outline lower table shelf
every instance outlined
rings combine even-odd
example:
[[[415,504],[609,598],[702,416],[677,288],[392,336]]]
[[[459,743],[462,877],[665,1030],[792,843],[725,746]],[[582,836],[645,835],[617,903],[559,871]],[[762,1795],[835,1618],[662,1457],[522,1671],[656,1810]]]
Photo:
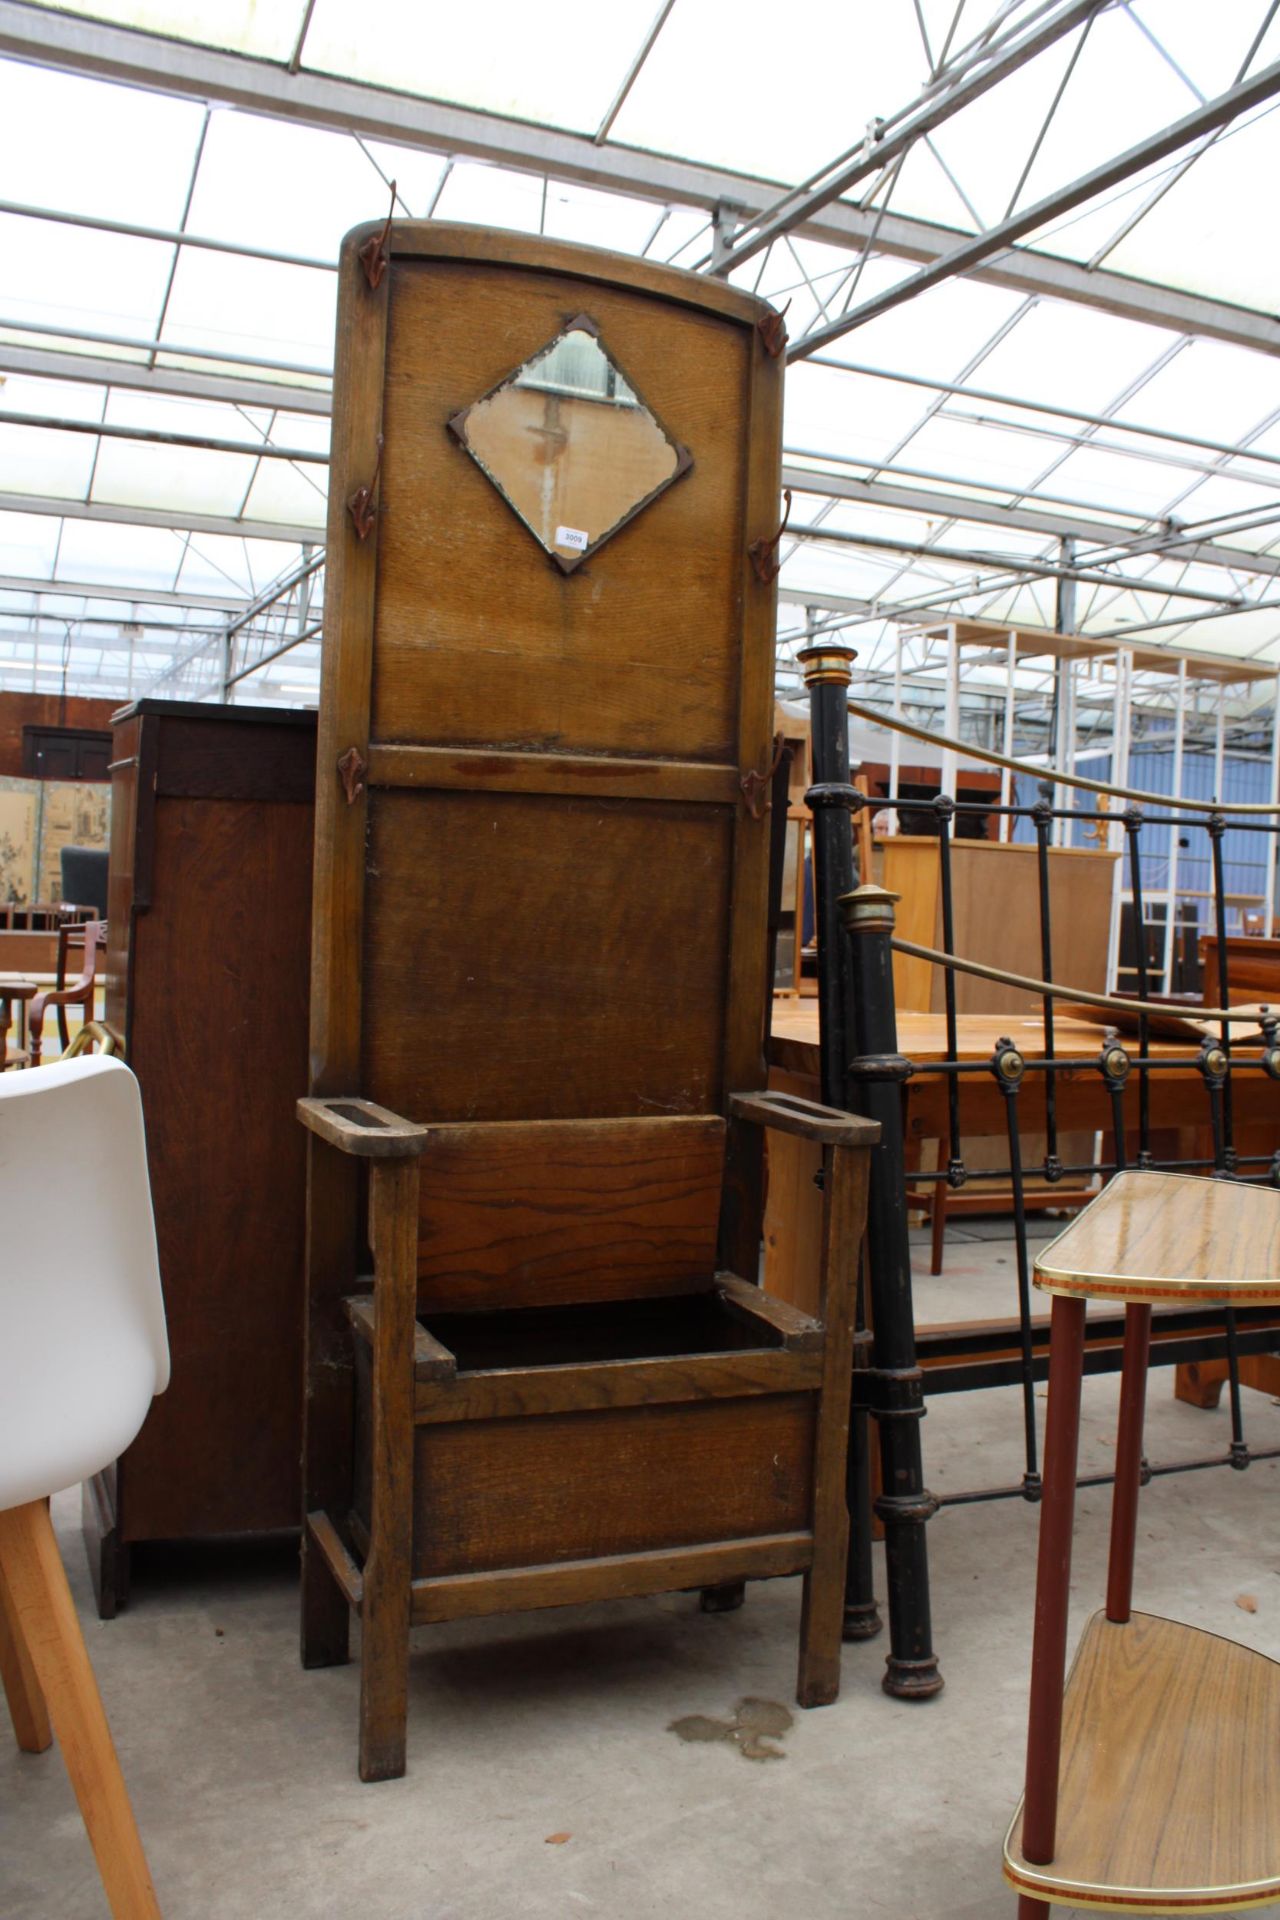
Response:
[[[1086,1626],[1065,1690],[1056,1853],[1049,1866],[1028,1863],[1021,1852],[1022,1806],[1018,1808],[1005,1843],[1005,1875],[1019,1891],[1053,1903],[1105,1911],[1157,1914],[1228,1912],[1280,1901],[1280,1664],[1236,1643],[1185,1625],[1137,1612],[1122,1626],[1097,1613]]]

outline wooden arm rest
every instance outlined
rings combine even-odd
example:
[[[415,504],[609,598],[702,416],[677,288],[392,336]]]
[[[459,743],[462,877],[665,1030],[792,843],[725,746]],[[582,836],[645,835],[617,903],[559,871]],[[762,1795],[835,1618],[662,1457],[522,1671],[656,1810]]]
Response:
[[[387,1109],[357,1097],[303,1098],[297,1102],[297,1115],[302,1124],[331,1145],[348,1154],[373,1159],[405,1159],[420,1155],[428,1144],[431,1129],[406,1120]]]
[[[825,1106],[788,1093],[762,1091],[750,1094],[731,1094],[730,1111],[736,1117],[754,1124],[794,1134],[823,1144],[847,1146],[874,1146],[880,1139],[880,1123]]]

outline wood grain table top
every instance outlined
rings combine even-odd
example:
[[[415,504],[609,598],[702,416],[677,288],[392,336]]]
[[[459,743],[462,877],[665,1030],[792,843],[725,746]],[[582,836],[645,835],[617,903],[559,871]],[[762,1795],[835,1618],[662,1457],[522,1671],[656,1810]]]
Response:
[[[1086,1626],[1066,1687],[1056,1848],[1051,1864],[1030,1863],[1022,1852],[1022,1810],[1019,1806],[1005,1844],[1005,1876],[1022,1892],[1082,1909],[1155,1914],[1225,1912],[1260,1906],[1280,1898],[1280,1666],[1261,1654],[1206,1632],[1143,1613],[1114,1625],[1099,1611]]]
[[[1036,1255],[1035,1285],[1048,1293],[1138,1302],[1197,1298],[1255,1304],[1280,1304],[1280,1191],[1209,1178],[1150,1171],[1127,1171],[1116,1176],[1058,1237]]]
[[[1030,1058],[1044,1058],[1043,1026],[1039,1017],[1020,1012],[957,1015],[958,1058],[963,1061],[988,1060],[1000,1039],[1009,1039]],[[819,1017],[817,1000],[777,1000],[773,1005],[769,1057],[774,1064],[799,1072],[819,1072]],[[901,1010],[897,1017],[899,1050],[916,1064],[933,1064],[948,1058],[946,1020],[943,1014]],[[1054,1021],[1055,1059],[1077,1060],[1092,1067],[1103,1046],[1103,1029],[1092,1023],[1061,1016]],[[1184,1040],[1170,1043],[1152,1042],[1150,1058],[1186,1056],[1193,1044]],[[1136,1060],[1136,1044],[1124,1042],[1132,1060]]]

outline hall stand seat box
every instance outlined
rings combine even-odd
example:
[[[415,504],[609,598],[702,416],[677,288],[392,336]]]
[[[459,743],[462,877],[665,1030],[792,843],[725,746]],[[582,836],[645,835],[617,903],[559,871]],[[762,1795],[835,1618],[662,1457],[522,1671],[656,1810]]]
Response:
[[[781,322],[761,301],[706,278],[523,235],[398,220],[349,234],[341,254],[317,797],[308,1132],[308,1297],[302,1655],[310,1668],[346,1660],[352,1614],[361,1624],[359,1775],[373,1781],[405,1771],[410,1628],[462,1617],[688,1589],[730,1604],[746,1579],[803,1573],[798,1698],[819,1705],[838,1693],[847,1525],[844,1486],[856,1277],[873,1124],[764,1090],[775,591],[780,520]],[[758,1282],[766,1130],[801,1132],[823,1148],[821,1309],[812,1318],[768,1298]]]
[[[1019,1920],[1045,1915],[1051,1905],[1140,1914],[1221,1913],[1280,1902],[1280,1662],[1212,1633],[1131,1608],[1142,1455],[1143,1412],[1153,1302],[1280,1305],[1280,1192],[1231,1182],[1126,1170],[1037,1258],[1035,1282],[1052,1296],[1050,1369],[1025,1793],[1005,1841],[1004,1875],[1019,1892]],[[1063,1690],[1086,1298],[1125,1303],[1125,1330],[1106,1605],[1088,1621]],[[1277,1515],[1259,1515],[1259,1537],[1276,1537]]]

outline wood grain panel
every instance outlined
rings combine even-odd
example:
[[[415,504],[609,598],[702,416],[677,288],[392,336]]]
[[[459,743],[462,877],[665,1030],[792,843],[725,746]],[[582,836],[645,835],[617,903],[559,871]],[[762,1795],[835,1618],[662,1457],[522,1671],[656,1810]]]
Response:
[[[1028,1864],[1021,1852],[1021,1810],[1006,1842],[1006,1873],[1019,1887],[1074,1904],[1165,1914],[1257,1905],[1280,1897],[1280,1665],[1236,1643],[1154,1616],[1135,1613],[1127,1624],[1111,1624],[1100,1611],[1086,1627],[1066,1688],[1056,1855],[1050,1866]]]
[[[698,1113],[715,1109],[721,1098],[731,812],[716,807],[558,799],[553,797],[396,791],[370,796],[363,1092],[384,1106],[420,1122]]]
[[[419,1307],[464,1309],[564,1304],[676,1289],[713,1271],[723,1163],[724,1122],[717,1118],[618,1120],[449,1128],[434,1134],[420,1167]]]
[[[632,293],[571,276],[490,265],[479,301],[474,264],[438,260],[392,264],[372,733],[380,740],[605,751],[728,761],[737,755],[737,688],[744,543],[742,525],[745,466],[741,427],[751,362],[747,330],[694,308],[654,307]],[[445,430],[450,414],[471,404],[542,348],[581,310],[600,323],[603,344],[647,405],[694,456],[691,471],[571,575],[564,577],[470,456]]]
[[[250,801],[169,800],[155,806],[153,910],[138,919],[134,936],[129,1059],[141,1085],[174,1377],[121,1462],[123,1537],[146,1539],[296,1525],[301,1392],[304,1136],[292,1113],[306,1076],[305,954],[310,905],[311,807]],[[279,977],[283,954],[295,957],[296,990],[263,998],[263,982]]]
[[[668,1407],[622,1409],[418,1428],[414,1566],[416,1575],[462,1573],[541,1564],[808,1528],[816,1395],[800,1393]]]
[[[567,794],[646,800],[703,801],[736,806],[741,795],[736,765],[642,759],[600,755],[543,754],[526,751],[503,753],[480,750],[373,744],[370,749],[369,785],[408,786],[448,789]]]

